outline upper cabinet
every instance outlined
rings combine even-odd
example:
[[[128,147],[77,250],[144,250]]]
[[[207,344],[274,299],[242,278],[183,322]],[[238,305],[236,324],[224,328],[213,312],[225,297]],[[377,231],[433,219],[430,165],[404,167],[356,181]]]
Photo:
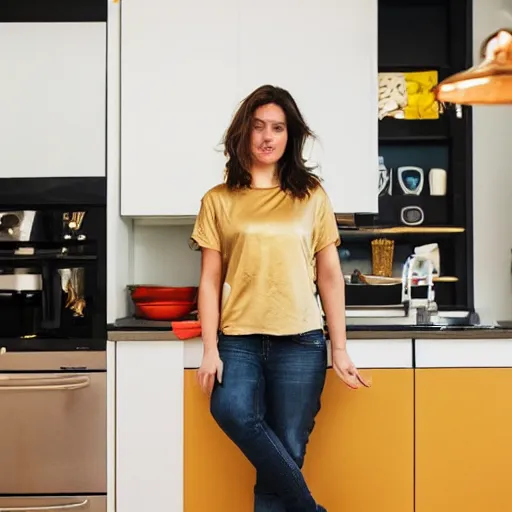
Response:
[[[0,178],[105,176],[106,74],[106,20],[99,21],[105,11],[97,1],[85,2],[77,1],[66,7],[63,2],[51,3],[44,10],[35,5],[16,10],[14,1],[0,15],[0,66],[2,78],[0,82],[0,136],[2,143],[0,154]]]
[[[221,140],[240,101],[256,87],[268,83],[286,88],[295,98],[308,123],[317,135],[317,141],[305,148],[305,158],[320,165],[320,171],[336,212],[377,212],[378,129],[377,124],[377,0],[319,0],[315,3],[302,0],[261,1],[256,4],[248,0],[155,0],[149,3],[144,0],[123,0],[121,22],[121,214],[128,216],[196,215],[201,197],[208,189],[222,181],[225,161]]]

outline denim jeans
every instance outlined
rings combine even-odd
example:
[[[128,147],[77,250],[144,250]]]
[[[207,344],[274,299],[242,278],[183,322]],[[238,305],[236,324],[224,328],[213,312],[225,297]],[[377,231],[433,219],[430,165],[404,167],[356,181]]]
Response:
[[[322,330],[316,330],[301,334],[288,336],[248,335],[239,336],[219,334],[219,352],[224,365],[223,383],[215,386],[211,399],[211,412],[215,420],[232,441],[237,445],[257,470],[254,512],[317,512],[326,510],[315,502],[301,472],[309,436],[314,426],[315,417],[320,408],[320,398],[325,382],[327,359],[326,341]]]

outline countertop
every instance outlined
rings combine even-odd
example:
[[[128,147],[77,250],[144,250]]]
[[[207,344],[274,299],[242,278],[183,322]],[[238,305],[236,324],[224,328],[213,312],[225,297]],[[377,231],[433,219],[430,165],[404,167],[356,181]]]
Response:
[[[354,339],[440,339],[512,339],[512,328],[478,326],[464,327],[423,327],[396,325],[386,326],[373,326],[347,326],[347,339]],[[111,328],[108,333],[108,340],[113,342],[122,341],[180,341],[170,329],[165,330],[159,329],[131,329],[124,327],[122,328]]]

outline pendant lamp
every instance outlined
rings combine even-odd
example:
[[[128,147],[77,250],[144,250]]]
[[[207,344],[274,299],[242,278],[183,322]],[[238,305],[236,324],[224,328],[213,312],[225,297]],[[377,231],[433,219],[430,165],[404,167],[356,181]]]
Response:
[[[475,105],[512,104],[512,31],[507,29],[500,29],[487,38],[482,45],[480,57],[483,59],[481,63],[469,69],[450,76],[439,84],[434,91],[438,102],[462,105]]]

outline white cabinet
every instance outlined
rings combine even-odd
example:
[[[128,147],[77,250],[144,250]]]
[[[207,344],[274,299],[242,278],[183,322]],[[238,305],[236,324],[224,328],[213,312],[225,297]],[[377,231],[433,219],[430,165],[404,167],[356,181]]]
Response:
[[[124,0],[121,15],[121,213],[128,216],[161,215],[193,215],[197,213],[201,196],[209,188],[222,181],[224,157],[220,143],[238,99],[237,69],[238,49],[237,0],[153,0]]]
[[[483,331],[481,338],[451,339],[446,338],[428,339],[415,339],[415,367],[420,368],[471,368],[512,367],[512,339],[493,337],[493,330],[487,332]]]
[[[121,213],[128,216],[196,215],[200,204],[200,198],[208,188],[222,181],[224,160],[220,142],[238,104],[252,90],[265,83],[282,86],[290,91],[319,140],[305,151],[305,157],[321,165],[321,173],[336,212],[369,212],[377,210],[377,0],[320,0],[316,3],[303,0],[262,1],[255,3],[248,0],[152,0],[124,0],[122,12],[121,69]]]
[[[115,403],[115,417],[110,424],[115,430],[115,436],[110,431],[109,440],[115,439],[115,459],[114,472],[110,474],[110,481],[115,478],[115,485],[109,485],[109,491],[115,489],[116,511],[121,512],[131,512],[169,510],[177,512],[183,510],[183,361],[183,343],[174,341],[132,341],[114,343],[109,342],[109,351],[115,350],[115,356],[110,356],[109,361],[115,361],[115,383],[109,380],[111,400],[110,404]]]
[[[389,339],[357,339],[349,338],[347,342],[347,349],[356,367],[363,369],[374,368],[372,369],[413,368],[413,343],[412,339],[403,338]],[[330,349],[328,353],[329,364],[331,364],[331,353]]]
[[[106,76],[106,23],[3,23],[0,29],[0,121],[0,139],[2,143],[0,154],[0,178],[101,176],[105,175]]]

